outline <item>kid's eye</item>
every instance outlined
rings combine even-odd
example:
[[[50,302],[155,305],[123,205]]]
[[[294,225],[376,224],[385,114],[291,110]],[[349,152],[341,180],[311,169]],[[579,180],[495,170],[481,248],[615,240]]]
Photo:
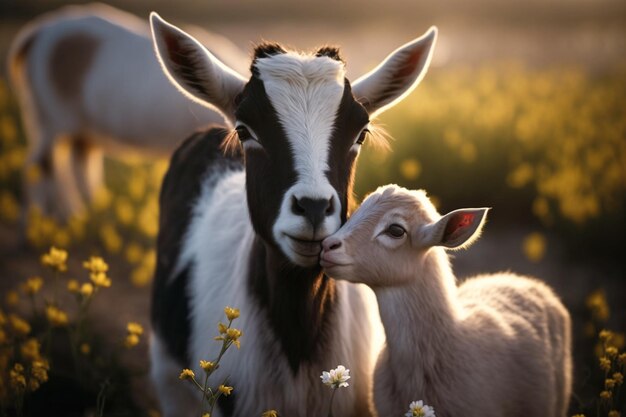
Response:
[[[391,224],[386,231],[387,234],[393,238],[397,239],[401,238],[406,234],[406,230],[401,226],[397,224]]]

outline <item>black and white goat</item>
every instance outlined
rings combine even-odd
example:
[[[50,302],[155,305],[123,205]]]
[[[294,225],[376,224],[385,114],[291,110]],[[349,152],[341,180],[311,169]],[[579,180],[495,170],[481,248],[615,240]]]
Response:
[[[26,194],[30,203],[40,208],[44,213],[63,219],[80,211],[103,181],[103,153],[120,157],[132,152],[142,155],[169,156],[181,140],[200,128],[224,119],[214,110],[185,99],[167,79],[155,58],[148,25],[135,16],[102,4],[91,4],[79,6],[69,6],[40,16],[21,29],[12,43],[8,61],[13,89],[18,97],[29,145],[28,169],[38,169],[39,176],[27,175]],[[242,66],[248,63],[246,55],[224,38],[198,30],[204,42],[210,42],[212,51],[231,65]]]
[[[255,48],[249,81],[222,63],[192,37],[153,14],[151,20],[156,51],[168,76],[189,98],[218,108],[235,126],[236,135],[219,127],[191,137],[175,152],[161,190],[157,269],[154,285],[152,320],[154,332],[151,342],[152,374],[165,416],[186,416],[198,411],[199,397],[177,378],[182,366],[199,370],[199,360],[216,357],[219,346],[212,339],[224,305],[236,306],[242,310],[238,325],[244,332],[240,351],[226,354],[215,379],[226,378],[236,389],[219,407],[218,416],[254,416],[271,407],[288,417],[319,416],[327,410],[329,393],[319,380],[320,371],[343,364],[352,370],[351,387],[335,399],[334,411],[337,416],[372,416],[372,371],[382,332],[374,298],[366,288],[328,279],[318,264],[321,241],[336,231],[346,220],[355,163],[372,117],[397,102],[417,85],[428,67],[436,35],[436,29],[394,51],[381,65],[352,84],[345,77],[345,67],[336,48],[325,47],[310,55],[287,51],[277,44],[265,43]],[[229,138],[242,142],[238,155],[223,154],[222,148]]]

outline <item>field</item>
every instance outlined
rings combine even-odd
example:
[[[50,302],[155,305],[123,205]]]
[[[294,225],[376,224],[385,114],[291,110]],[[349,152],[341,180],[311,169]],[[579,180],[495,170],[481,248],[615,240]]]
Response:
[[[326,42],[343,44],[350,74],[361,74],[389,52],[436,22],[442,35],[432,68],[416,91],[378,121],[391,134],[390,151],[366,145],[358,164],[355,190],[359,199],[380,185],[391,183],[427,190],[442,213],[460,207],[493,207],[482,238],[468,250],[454,253],[454,270],[463,278],[482,272],[507,270],[541,277],[556,290],[573,317],[574,330],[575,386],[569,415],[617,416],[610,411],[626,413],[626,396],[616,373],[625,371],[626,293],[625,257],[626,149],[626,12],[619,2],[606,1],[603,8],[581,0],[564,14],[559,3],[508,11],[487,0],[476,3],[478,10],[450,12],[441,7],[427,8],[411,27],[401,13],[406,2],[393,3],[387,18],[369,26],[370,10],[351,18],[347,27],[335,28],[347,11],[330,21],[312,5],[309,18],[290,10],[254,21],[247,15],[255,10],[254,2],[242,2],[240,17],[217,5],[226,18],[205,17],[211,26],[245,48],[250,40],[277,39],[304,48]],[[0,80],[0,361],[0,415],[114,415],[119,416],[158,415],[158,407],[146,376],[150,286],[156,256],[154,246],[158,228],[158,192],[168,161],[136,158],[106,160],[106,185],[86,212],[64,224],[30,210],[25,227],[21,220],[24,208],[21,184],[38,173],[23,171],[27,148],[16,102],[4,74]],[[59,3],[51,2],[35,6],[27,2],[13,8],[2,5],[4,28],[0,34],[0,63],[13,34],[26,19]],[[205,14],[191,15],[191,10],[205,10],[193,1],[176,12],[178,18],[200,23]],[[102,257],[108,265],[104,280],[95,264],[82,265],[92,256]],[[20,388],[17,362],[27,364],[24,387]],[[67,262],[48,250],[52,246],[69,251]],[[133,11],[142,14],[150,7],[138,1]],[[368,54],[362,54],[364,42],[369,44]],[[278,1],[269,10],[285,5]]]

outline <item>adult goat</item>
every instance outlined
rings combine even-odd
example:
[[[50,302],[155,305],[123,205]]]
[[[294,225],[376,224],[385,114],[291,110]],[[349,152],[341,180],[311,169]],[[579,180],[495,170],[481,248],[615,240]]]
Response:
[[[181,96],[163,73],[155,56],[148,26],[145,21],[101,3],[82,6],[70,6],[44,15],[27,24],[18,34],[12,44],[8,60],[12,86],[18,98],[29,146],[25,186],[27,201],[47,214],[62,220],[82,210],[103,180],[103,153],[123,157],[130,152],[142,155],[169,156],[181,140],[199,128],[215,122],[224,122],[218,112],[190,101]],[[226,62],[240,68],[248,61],[246,55],[224,38],[204,32],[201,39],[210,43],[213,51]]]
[[[264,43],[255,48],[249,81],[225,65],[189,35],[152,13],[151,22],[157,53],[170,79],[191,99],[217,107],[235,127],[234,131],[218,128],[192,136],[175,152],[163,184],[160,199],[160,226],[152,310],[153,336],[151,342],[152,375],[166,416],[188,415],[198,411],[199,396],[176,378],[184,365],[200,372],[199,360],[217,356],[219,346],[211,339],[225,304],[242,309],[238,325],[244,333],[240,352],[226,354],[216,374],[217,381],[226,377],[236,390],[220,404],[219,416],[254,416],[271,407],[288,417],[318,416],[326,412],[329,393],[319,380],[320,371],[343,364],[352,370],[351,388],[336,397],[334,414],[344,416],[371,416],[371,380],[376,346],[372,330],[379,326],[373,296],[363,287],[336,282],[323,274],[318,263],[322,240],[337,230],[346,219],[351,192],[354,165],[372,117],[394,104],[415,87],[429,65],[436,29],[396,50],[380,65],[352,85],[345,77],[345,67],[336,48],[324,47],[311,54],[295,53],[273,43]],[[221,149],[235,141],[236,153],[225,153]]]

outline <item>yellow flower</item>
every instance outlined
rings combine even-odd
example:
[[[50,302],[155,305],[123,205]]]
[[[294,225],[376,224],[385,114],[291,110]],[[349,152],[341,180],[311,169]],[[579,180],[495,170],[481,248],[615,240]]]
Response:
[[[622,365],[626,365],[626,353],[623,353],[618,356],[619,363]]]
[[[215,367],[215,365],[213,362],[209,361],[200,360],[200,365],[204,371],[208,372],[212,371]]]
[[[618,352],[617,348],[611,346],[606,348],[606,353],[609,357],[613,357],[617,356]]]
[[[81,287],[80,288],[80,293],[86,298],[90,297],[93,293],[94,292],[94,288],[92,284],[90,283],[83,283]]]
[[[585,417],[585,415],[583,414],[577,414],[575,415],[571,416],[573,417]]]
[[[209,413],[205,413],[201,416],[204,417],[211,417],[211,414]]]
[[[619,411],[615,410],[610,410],[608,414],[608,417],[620,417],[621,415]]]
[[[546,249],[546,240],[543,234],[537,232],[533,232],[526,236],[523,242],[523,250],[527,258],[532,262],[538,262],[544,257]]]
[[[25,359],[32,361],[40,358],[40,345],[37,339],[33,338],[29,338],[28,340],[21,345],[20,350],[21,356]]]
[[[131,348],[139,344],[140,339],[138,335],[136,334],[128,334],[125,339],[125,340],[124,344],[126,348]]]
[[[33,295],[40,291],[43,285],[43,281],[42,278],[38,277],[31,277],[23,284],[22,289],[24,293],[31,295]]]
[[[610,389],[614,387],[616,383],[616,381],[614,379],[608,378],[605,381],[605,388]]]
[[[33,392],[37,390],[40,386],[40,382],[36,379],[32,378],[30,378],[28,382],[28,387],[29,391]]]
[[[612,375],[612,379],[615,380],[615,381],[617,385],[621,385],[623,382],[624,378],[622,373],[621,372],[617,372]]]
[[[82,343],[79,348],[81,353],[84,355],[89,355],[90,351],[91,353],[91,348],[89,344],[85,343]]]
[[[191,379],[195,378],[195,376],[194,372],[190,369],[183,369],[180,375],[179,374],[179,379],[183,380],[187,379]]]
[[[612,397],[612,393],[609,391],[605,390],[600,393],[600,398],[604,400],[607,400],[611,398]]]
[[[103,272],[94,272],[90,274],[90,278],[93,283],[97,286],[100,287],[107,288],[111,286],[111,279],[107,277],[105,273]]]
[[[92,273],[104,273],[108,271],[108,265],[101,257],[93,256],[87,261],[83,261],[83,267],[88,270]]]
[[[52,305],[51,305],[46,308],[46,315],[49,322],[54,326],[62,326],[68,324],[68,318],[67,314],[58,308]]]
[[[226,396],[230,395],[232,391],[235,388],[223,385],[221,385],[218,387],[218,391],[221,393]]]
[[[19,302],[20,300],[18,292],[14,290],[10,290],[12,291],[8,291],[5,297],[6,304],[10,306],[16,306]]]
[[[24,369],[22,365],[18,363],[16,363],[13,368],[9,373],[11,386],[16,390],[20,390],[26,387],[26,380],[23,374]]]
[[[78,281],[74,279],[70,279],[67,284],[67,288],[69,292],[74,293],[78,293],[80,290],[79,283]]]
[[[611,367],[611,360],[606,357],[601,357],[599,360],[599,365],[601,369],[605,371],[609,371]]]
[[[127,331],[132,334],[141,335],[143,334],[143,328],[139,323],[133,322],[129,322],[127,325]]]
[[[226,325],[220,322],[218,324],[218,330],[220,334],[225,334],[227,332],[228,328]]]
[[[261,417],[278,417],[278,414],[276,410],[268,410],[264,412]]]
[[[47,361],[43,360],[37,360],[32,362],[31,369],[31,375],[40,382],[46,382],[48,379],[48,375],[49,365]]]
[[[224,312],[228,319],[232,321],[240,316],[240,312],[238,308],[225,307],[224,310]]]
[[[67,251],[61,249],[55,248],[54,246],[50,248],[49,252],[41,256],[41,261],[44,265],[49,267],[59,272],[63,272],[67,271],[67,267],[66,263],[68,256]]]
[[[9,317],[9,320],[13,329],[17,334],[22,335],[26,335],[31,332],[31,328],[28,322],[27,322],[16,315],[12,313]]]

